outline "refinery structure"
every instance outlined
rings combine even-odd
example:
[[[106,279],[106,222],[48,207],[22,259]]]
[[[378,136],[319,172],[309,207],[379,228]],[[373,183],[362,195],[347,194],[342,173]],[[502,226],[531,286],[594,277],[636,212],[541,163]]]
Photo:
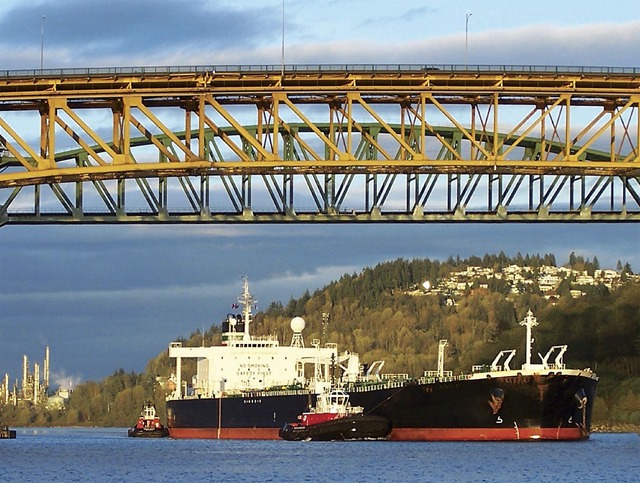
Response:
[[[50,375],[50,355],[48,345],[45,349],[44,360],[42,366],[37,362],[34,362],[32,371],[27,355],[23,355],[22,376],[21,380],[16,379],[12,384],[8,373],[5,373],[0,388],[0,405],[26,406],[35,407],[48,404],[49,377]]]

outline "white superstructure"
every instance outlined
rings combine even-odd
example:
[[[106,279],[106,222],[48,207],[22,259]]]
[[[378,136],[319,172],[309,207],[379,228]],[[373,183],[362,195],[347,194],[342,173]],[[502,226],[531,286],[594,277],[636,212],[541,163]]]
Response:
[[[305,347],[302,335],[306,322],[300,317],[296,317],[290,322],[293,333],[291,346],[281,346],[275,336],[252,337],[249,330],[252,320],[252,307],[255,301],[249,291],[248,282],[245,277],[242,295],[237,299],[243,314],[229,315],[222,325],[222,345],[206,347],[184,347],[178,342],[171,343],[168,356],[176,359],[175,390],[171,398],[200,397],[218,397],[255,391],[301,389],[320,394],[331,385],[331,365],[334,360],[343,382],[354,382],[360,374],[360,366],[357,354],[345,353],[339,356],[336,344],[326,344],[321,348],[319,340],[314,340],[310,347]],[[189,358],[197,360],[197,372],[190,384],[191,390],[187,390],[187,382],[182,380],[182,361]]]

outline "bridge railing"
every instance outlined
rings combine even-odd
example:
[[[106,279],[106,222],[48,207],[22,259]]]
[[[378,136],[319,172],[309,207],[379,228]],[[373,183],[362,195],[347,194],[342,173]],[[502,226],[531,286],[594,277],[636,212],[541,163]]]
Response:
[[[631,75],[640,74],[640,67],[569,66],[486,64],[471,65],[451,64],[285,64],[284,73],[339,72],[355,73],[360,72],[424,72],[441,71],[445,72],[516,73],[600,74],[613,75]],[[284,66],[269,64],[241,65],[224,65],[168,66],[99,67],[46,69],[32,69],[0,70],[0,78],[34,78],[118,75],[201,73],[281,73]]]

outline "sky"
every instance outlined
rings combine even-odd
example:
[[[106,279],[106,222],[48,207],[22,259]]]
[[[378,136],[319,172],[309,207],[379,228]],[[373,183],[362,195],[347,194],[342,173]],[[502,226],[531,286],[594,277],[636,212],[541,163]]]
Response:
[[[0,231],[0,375],[8,372],[12,381],[20,377],[23,354],[42,365],[45,345],[51,348],[52,384],[70,385],[85,380],[99,380],[119,369],[139,372],[173,340],[222,321],[239,294],[246,274],[260,310],[277,300],[285,302],[363,268],[394,259],[463,257],[488,253],[555,253],[558,263],[566,263],[571,252],[598,259],[602,266],[613,268],[619,259],[640,271],[637,224],[582,224],[571,225],[549,224],[296,225],[46,226],[3,226]],[[640,2],[582,0],[519,2],[496,0],[488,1],[284,0],[284,59],[287,64],[354,63],[448,63],[536,65],[639,67],[640,49]],[[223,1],[140,0],[3,0],[0,6],[0,69],[80,67],[237,64],[280,64],[282,60],[283,2],[279,0]]]

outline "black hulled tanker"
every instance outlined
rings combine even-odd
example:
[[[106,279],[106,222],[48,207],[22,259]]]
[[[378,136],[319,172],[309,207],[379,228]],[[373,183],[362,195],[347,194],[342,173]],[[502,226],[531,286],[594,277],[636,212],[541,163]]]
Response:
[[[169,355],[176,358],[175,392],[167,399],[168,427],[172,438],[279,439],[279,430],[316,402],[317,395],[326,391],[332,379],[332,369],[336,361],[341,372],[340,387],[348,393],[352,404],[363,407],[365,415],[385,418],[392,425],[389,439],[425,441],[449,440],[576,440],[589,438],[591,416],[598,379],[590,369],[567,369],[562,361],[566,346],[553,346],[537,365],[531,362],[531,329],[538,323],[530,312],[521,324],[527,328],[526,363],[519,369],[510,369],[509,363],[516,350],[502,351],[489,367],[475,367],[471,373],[454,376],[444,369],[439,357],[438,371],[428,372],[418,379],[380,373],[384,362],[375,362],[362,374],[357,354],[338,354],[336,344],[327,344],[323,347],[316,341],[306,348],[302,336],[304,321],[298,316],[291,321],[294,334],[290,346],[281,346],[274,337],[250,337],[251,307],[255,302],[251,296],[245,279],[243,292],[238,301],[243,307],[242,315],[228,317],[223,328],[223,345],[210,347],[183,347],[178,343],[171,343]],[[197,373],[192,386],[185,391],[181,376],[181,365],[184,358],[197,358]],[[441,341],[441,357],[447,341]]]

